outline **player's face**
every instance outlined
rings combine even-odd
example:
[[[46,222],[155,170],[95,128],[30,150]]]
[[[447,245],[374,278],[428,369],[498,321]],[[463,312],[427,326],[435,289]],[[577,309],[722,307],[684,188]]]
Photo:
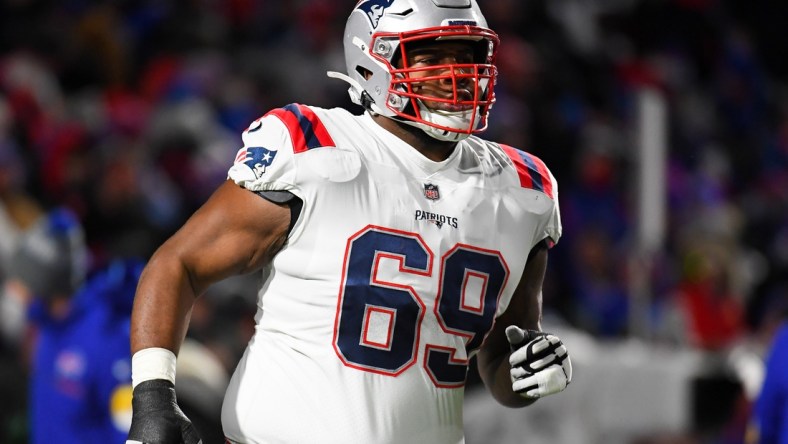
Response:
[[[423,100],[424,105],[431,109],[449,112],[456,112],[467,111],[472,108],[467,102],[472,101],[477,93],[477,83],[473,77],[473,67],[475,51],[472,42],[466,41],[428,41],[409,46],[406,51],[405,61],[408,68],[413,69],[409,74],[410,79],[426,79],[411,83],[412,93],[445,100],[441,101]],[[465,101],[465,104],[458,103]]]

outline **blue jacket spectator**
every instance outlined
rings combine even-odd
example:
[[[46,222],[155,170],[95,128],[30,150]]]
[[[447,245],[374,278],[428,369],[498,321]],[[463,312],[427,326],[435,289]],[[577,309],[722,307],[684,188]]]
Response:
[[[48,215],[23,238],[17,251],[13,276],[29,289],[33,298],[29,309],[28,318],[37,335],[34,345],[29,397],[30,442],[34,444],[56,442],[65,444],[124,443],[131,419],[131,391],[129,337],[130,312],[136,286],[143,264],[133,260],[118,260],[85,278],[85,265],[80,263],[84,247],[80,239],[81,228],[68,211],[56,210]]]

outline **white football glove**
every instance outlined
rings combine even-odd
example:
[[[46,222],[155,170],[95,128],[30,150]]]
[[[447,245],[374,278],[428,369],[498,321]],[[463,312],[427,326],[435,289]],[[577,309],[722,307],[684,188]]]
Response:
[[[513,351],[510,356],[509,361],[511,368],[510,373],[513,391],[528,399],[536,399],[563,391],[572,380],[572,369],[571,360],[565,346],[559,338],[554,335],[533,330],[524,330],[511,324],[506,330],[507,339]]]

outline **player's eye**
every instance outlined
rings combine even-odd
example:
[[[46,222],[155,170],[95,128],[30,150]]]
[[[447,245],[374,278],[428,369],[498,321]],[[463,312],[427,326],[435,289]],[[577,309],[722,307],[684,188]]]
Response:
[[[433,55],[422,55],[414,57],[413,65],[414,64],[428,65],[432,65],[437,63],[437,58]]]
[[[456,63],[463,64],[469,64],[474,62],[474,57],[472,53],[464,53],[456,55],[455,60],[456,58]]]
[[[413,64],[427,65],[452,64],[469,64],[474,62],[473,54],[469,53],[454,53],[450,54],[425,54],[414,57]]]

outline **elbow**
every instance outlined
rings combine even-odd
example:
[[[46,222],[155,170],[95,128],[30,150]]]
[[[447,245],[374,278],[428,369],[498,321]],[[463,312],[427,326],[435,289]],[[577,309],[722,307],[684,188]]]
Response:
[[[192,267],[191,268],[181,255],[177,254],[177,250],[170,248],[165,244],[156,251],[148,262],[143,273],[142,279],[149,277],[151,282],[158,288],[174,288],[179,296],[190,295],[192,300],[202,293],[202,288],[198,278]]]

